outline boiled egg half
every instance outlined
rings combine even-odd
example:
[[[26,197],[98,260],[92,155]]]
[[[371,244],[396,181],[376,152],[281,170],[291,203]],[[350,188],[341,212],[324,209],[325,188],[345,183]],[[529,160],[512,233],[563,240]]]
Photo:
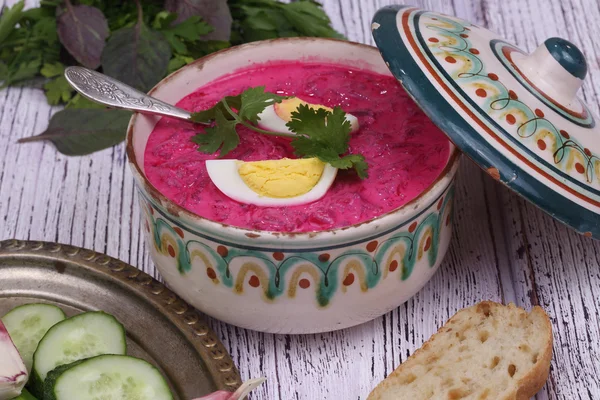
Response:
[[[324,196],[335,180],[337,169],[317,158],[293,159],[285,159],[247,162],[233,159],[227,160],[206,160],[206,166],[210,179],[221,192],[230,198],[241,203],[263,206],[292,206],[314,202]]]
[[[309,103],[295,97],[282,100],[280,103],[276,103],[266,107],[264,111],[258,115],[259,119],[258,123],[259,127],[270,131],[294,134],[286,125],[292,118],[292,112],[296,111],[300,105],[306,105],[313,109],[317,109],[321,108],[332,113],[333,109],[322,105]],[[346,119],[351,123],[351,132],[355,132],[359,129],[358,118],[346,112]]]

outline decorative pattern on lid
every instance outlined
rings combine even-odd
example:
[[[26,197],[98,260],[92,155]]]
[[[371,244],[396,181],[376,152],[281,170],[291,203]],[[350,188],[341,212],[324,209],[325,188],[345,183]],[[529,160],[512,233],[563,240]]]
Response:
[[[585,57],[571,42],[557,38],[549,39],[530,54],[506,42],[490,31],[459,19],[403,6],[383,8],[376,14],[372,28],[375,40],[390,69],[422,108],[463,151],[489,173],[556,218],[583,233],[600,239],[600,143],[594,115],[576,96],[587,72]]]

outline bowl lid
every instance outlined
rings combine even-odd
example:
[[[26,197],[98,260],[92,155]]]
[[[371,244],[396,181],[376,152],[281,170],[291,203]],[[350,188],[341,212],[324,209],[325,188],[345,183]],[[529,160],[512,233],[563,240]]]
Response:
[[[390,70],[424,111],[461,150],[492,176],[557,219],[587,236],[600,237],[600,131],[596,124],[597,118],[576,95],[587,73],[585,57],[571,42],[558,38],[549,38],[531,54],[507,42],[491,31],[460,19],[407,6],[391,6],[379,10],[373,18],[372,29],[375,41]]]

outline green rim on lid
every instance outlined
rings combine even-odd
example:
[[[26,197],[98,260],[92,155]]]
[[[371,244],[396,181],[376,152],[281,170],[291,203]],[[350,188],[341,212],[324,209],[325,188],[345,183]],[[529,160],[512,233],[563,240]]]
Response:
[[[597,118],[576,95],[588,73],[584,54],[573,44],[561,38],[550,38],[530,54],[507,42],[491,31],[457,18],[406,6],[391,6],[380,9],[373,18],[372,30],[375,41],[390,70],[424,111],[462,151],[492,176],[560,221],[585,235],[600,239],[600,144]]]

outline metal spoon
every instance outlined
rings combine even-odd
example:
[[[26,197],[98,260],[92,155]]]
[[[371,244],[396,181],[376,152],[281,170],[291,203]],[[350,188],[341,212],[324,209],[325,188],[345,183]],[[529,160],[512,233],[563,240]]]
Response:
[[[148,114],[152,114],[177,118],[190,121],[191,113],[152,97],[126,84],[99,72],[82,67],[76,66],[66,67],[64,74],[66,79],[73,88],[83,96],[90,100],[110,107],[128,110]]]

